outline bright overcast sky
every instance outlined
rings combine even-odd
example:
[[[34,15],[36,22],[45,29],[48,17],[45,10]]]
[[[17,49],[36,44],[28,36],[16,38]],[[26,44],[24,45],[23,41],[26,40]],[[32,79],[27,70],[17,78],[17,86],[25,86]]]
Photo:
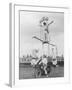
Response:
[[[53,20],[54,20],[54,23],[49,26],[50,35],[51,43],[53,43],[57,45],[58,51],[58,55],[60,55],[64,54],[64,14],[62,13],[46,12],[32,12],[24,11],[20,11],[20,54],[21,58],[22,56],[27,54],[31,54],[32,50],[36,48],[36,49],[40,49],[42,48],[41,43],[41,42],[35,39],[33,39],[31,38],[35,35],[39,37],[40,36],[40,32],[41,30],[39,26],[39,22],[41,18],[45,16],[49,17],[49,22]]]

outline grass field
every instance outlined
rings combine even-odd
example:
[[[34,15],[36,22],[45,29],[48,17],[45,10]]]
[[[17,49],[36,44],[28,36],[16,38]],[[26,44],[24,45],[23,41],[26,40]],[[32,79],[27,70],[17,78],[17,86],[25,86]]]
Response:
[[[19,68],[19,79],[28,79],[35,78],[34,71],[35,73],[35,69],[29,65],[21,65],[20,63]],[[48,76],[48,78],[59,77],[64,77],[64,67],[57,66],[59,67],[51,67],[51,71]],[[42,76],[41,77],[42,79]]]

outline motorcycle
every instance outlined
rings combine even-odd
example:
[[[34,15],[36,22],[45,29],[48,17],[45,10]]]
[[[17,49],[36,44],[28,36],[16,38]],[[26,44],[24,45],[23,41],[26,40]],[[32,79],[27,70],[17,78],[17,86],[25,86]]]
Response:
[[[51,65],[48,64],[50,63],[47,63],[47,68],[46,66],[47,74],[45,74],[45,72],[44,68],[43,63],[39,64],[38,62],[35,66],[35,77],[38,78],[44,76],[48,76],[48,75],[51,71]]]

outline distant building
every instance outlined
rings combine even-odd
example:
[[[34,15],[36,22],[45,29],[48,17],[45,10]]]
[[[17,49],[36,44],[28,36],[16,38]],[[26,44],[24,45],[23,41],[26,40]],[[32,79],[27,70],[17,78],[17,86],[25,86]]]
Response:
[[[19,63],[30,63],[32,59],[32,57],[27,55],[28,56],[23,56],[23,57],[19,59]]]

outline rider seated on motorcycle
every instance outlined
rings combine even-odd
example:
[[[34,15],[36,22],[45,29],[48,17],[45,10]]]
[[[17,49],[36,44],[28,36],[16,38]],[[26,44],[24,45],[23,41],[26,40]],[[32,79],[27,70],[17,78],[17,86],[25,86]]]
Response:
[[[47,68],[46,70],[47,66],[47,62],[48,64],[46,55],[43,55],[41,62],[38,64],[42,64],[43,65],[42,67],[44,70],[46,76],[47,74]]]

